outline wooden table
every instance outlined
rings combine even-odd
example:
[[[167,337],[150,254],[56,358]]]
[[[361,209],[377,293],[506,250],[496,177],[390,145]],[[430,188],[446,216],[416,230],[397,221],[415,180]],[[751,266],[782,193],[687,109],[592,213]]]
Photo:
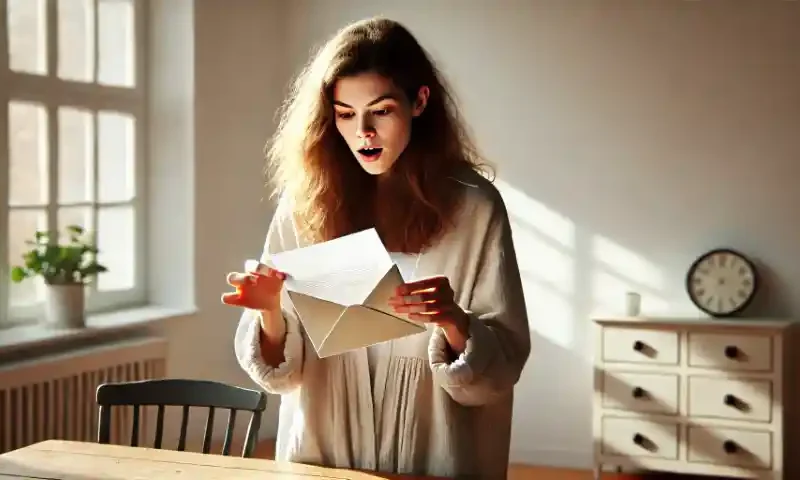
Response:
[[[433,477],[422,477],[374,474],[342,469],[325,468],[286,462],[167,450],[54,440],[50,440],[32,445],[0,455],[0,480],[34,479],[39,480],[149,480],[153,479],[164,480],[224,480],[231,479],[252,480],[279,479],[333,480],[375,480],[384,479],[407,480],[431,480]]]

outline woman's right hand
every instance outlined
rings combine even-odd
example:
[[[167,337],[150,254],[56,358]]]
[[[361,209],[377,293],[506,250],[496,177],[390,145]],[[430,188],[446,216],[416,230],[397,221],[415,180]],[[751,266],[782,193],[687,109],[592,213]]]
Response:
[[[227,282],[237,290],[233,292],[229,292],[222,295],[222,302],[228,305],[237,306],[254,310],[269,312],[279,312],[281,307],[280,298],[282,288],[286,275],[281,272],[259,263],[258,265],[247,269],[247,272],[232,272],[227,275]]]

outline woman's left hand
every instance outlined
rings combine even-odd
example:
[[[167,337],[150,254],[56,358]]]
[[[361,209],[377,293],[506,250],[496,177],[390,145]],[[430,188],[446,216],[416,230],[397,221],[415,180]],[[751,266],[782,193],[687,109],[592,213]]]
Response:
[[[447,278],[442,276],[437,276],[403,284],[396,289],[396,294],[389,299],[389,305],[393,306],[395,312],[407,314],[409,319],[417,321],[435,324],[443,329],[452,347],[457,350],[462,350],[462,344],[466,342],[469,321],[466,312],[454,301],[454,293]]]

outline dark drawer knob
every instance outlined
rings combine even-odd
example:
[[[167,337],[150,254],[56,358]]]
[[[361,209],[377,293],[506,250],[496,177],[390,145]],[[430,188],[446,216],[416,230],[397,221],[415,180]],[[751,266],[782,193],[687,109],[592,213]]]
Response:
[[[723,444],[723,448],[726,453],[729,454],[733,454],[737,452],[738,451],[738,447],[735,442],[730,440],[726,440]]]
[[[727,393],[724,397],[724,403],[729,406],[736,407],[739,403],[737,398],[733,395]]]
[[[643,342],[636,340],[633,344],[633,349],[638,352],[642,352],[645,348],[645,344]]]
[[[643,388],[639,387],[635,387],[632,391],[632,396],[635,398],[641,398],[645,397],[646,393],[646,392]]]
[[[633,442],[638,445],[643,445],[645,442],[645,438],[642,434],[636,433],[633,437]]]
[[[732,359],[736,359],[739,355],[739,349],[735,346],[726,346],[724,350],[724,354],[727,358]]]

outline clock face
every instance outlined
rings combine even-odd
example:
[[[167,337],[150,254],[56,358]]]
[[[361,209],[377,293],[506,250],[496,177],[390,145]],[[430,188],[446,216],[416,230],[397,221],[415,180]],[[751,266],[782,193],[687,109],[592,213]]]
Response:
[[[687,278],[687,288],[690,297],[697,307],[709,314],[715,316],[724,316],[731,315],[740,311],[749,304],[755,294],[757,281],[754,265],[744,255],[729,249],[718,249],[705,254],[695,261],[689,271]]]

